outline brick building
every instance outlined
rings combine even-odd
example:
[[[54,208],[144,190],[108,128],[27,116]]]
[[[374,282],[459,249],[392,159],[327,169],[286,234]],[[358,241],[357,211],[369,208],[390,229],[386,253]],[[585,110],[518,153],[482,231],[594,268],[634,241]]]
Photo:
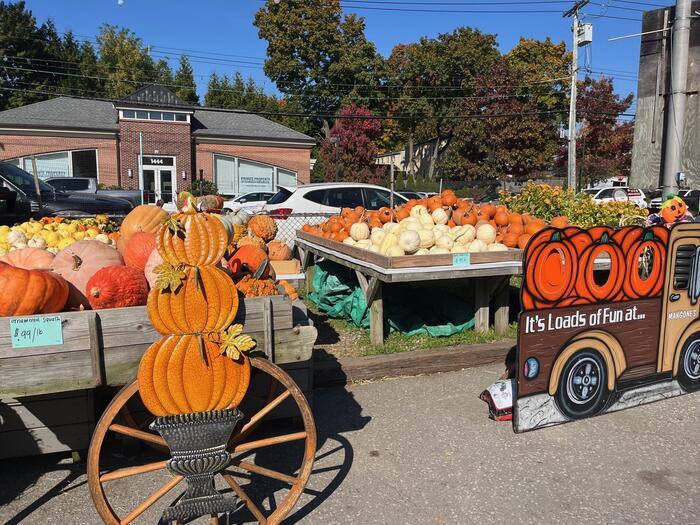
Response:
[[[152,85],[144,87],[117,103],[62,97],[0,112],[0,160],[11,162],[31,172],[34,157],[39,177],[95,177],[100,184],[128,189],[143,188],[146,201],[171,200],[175,190],[180,191],[190,185],[194,177],[214,180],[221,194],[232,195],[257,191],[275,191],[278,185],[293,186],[310,182],[310,151],[314,144],[313,138],[261,117],[244,111],[223,111],[187,106],[165,87]]]

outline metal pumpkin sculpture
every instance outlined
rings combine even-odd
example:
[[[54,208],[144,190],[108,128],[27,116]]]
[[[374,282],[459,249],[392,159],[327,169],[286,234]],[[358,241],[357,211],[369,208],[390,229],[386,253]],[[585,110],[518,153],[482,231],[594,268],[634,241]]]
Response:
[[[244,353],[254,347],[256,342],[242,333],[242,325],[231,325],[238,309],[237,289],[230,277],[216,266],[223,256],[228,244],[228,235],[221,221],[212,215],[197,211],[194,198],[187,194],[180,194],[181,211],[166,219],[156,234],[157,249],[164,262],[154,269],[157,275],[156,286],[150,291],[147,304],[148,314],[153,326],[164,336],[151,345],[142,358],[138,372],[139,393],[144,404],[157,418],[150,426],[162,435],[171,450],[172,458],[168,463],[168,469],[187,478],[188,488],[183,498],[175,505],[166,509],[163,517],[168,520],[184,520],[205,514],[232,511],[236,506],[235,498],[222,495],[213,486],[213,475],[231,461],[225,445],[243,414],[236,408],[246,393],[250,380],[250,360]]]

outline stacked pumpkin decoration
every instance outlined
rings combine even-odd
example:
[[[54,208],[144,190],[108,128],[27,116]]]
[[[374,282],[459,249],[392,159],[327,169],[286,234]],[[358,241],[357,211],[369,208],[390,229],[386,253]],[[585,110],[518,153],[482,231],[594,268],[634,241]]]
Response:
[[[150,347],[142,358],[138,372],[139,391],[145,405],[155,416],[161,416],[233,408],[239,404],[246,392],[250,378],[250,360],[244,353],[254,347],[255,343],[249,336],[243,335],[241,325],[230,326],[238,311],[238,298],[236,286],[228,275],[217,266],[226,251],[228,238],[223,223],[211,214],[198,212],[192,196],[180,195],[184,202],[180,212],[167,219],[156,233],[156,249],[164,262],[154,269],[157,276],[156,286],[149,293],[147,305],[148,314],[153,325],[163,336]]]

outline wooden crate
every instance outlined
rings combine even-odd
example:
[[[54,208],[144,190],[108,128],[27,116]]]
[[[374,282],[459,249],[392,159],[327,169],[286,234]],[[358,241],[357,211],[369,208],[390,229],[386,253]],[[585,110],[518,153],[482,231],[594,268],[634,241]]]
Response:
[[[454,254],[446,254],[412,255],[393,257],[389,257],[316,235],[301,231],[296,232],[298,238],[352,257],[385,269],[398,269],[443,266],[454,266]],[[511,249],[501,252],[470,253],[470,265],[501,262],[522,261],[522,251],[518,249]]]

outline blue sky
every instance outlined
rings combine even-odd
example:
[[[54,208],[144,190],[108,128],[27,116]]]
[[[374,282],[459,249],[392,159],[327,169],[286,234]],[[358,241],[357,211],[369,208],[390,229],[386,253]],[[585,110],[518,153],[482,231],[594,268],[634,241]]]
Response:
[[[168,48],[188,49],[201,93],[206,85],[206,80],[212,72],[232,73],[238,70],[245,76],[251,76],[265,85],[267,91],[272,92],[275,88],[264,76],[261,63],[265,56],[266,42],[259,39],[253,23],[254,13],[262,4],[260,0],[201,0],[197,2],[178,0],[125,0],[120,8],[116,0],[30,0],[26,3],[40,22],[51,16],[60,32],[72,29],[76,34],[86,37],[97,35],[100,25],[106,23],[127,27],[141,37],[145,43],[154,46],[154,57],[170,56],[174,67],[180,51]],[[484,32],[497,34],[501,51],[506,52],[516,44],[521,36],[542,39],[548,36],[557,42],[564,40],[571,46],[570,20],[560,14],[573,3],[548,0],[517,6],[512,3],[528,0],[511,0],[509,5],[497,5],[510,0],[494,0],[490,5],[465,5],[478,0],[435,2],[412,0],[397,3],[373,4],[385,8],[416,9],[528,11],[524,13],[431,13],[354,9],[355,2],[343,4],[346,12],[354,11],[366,18],[367,37],[375,43],[380,53],[387,56],[395,44],[414,42],[422,36],[432,37],[442,32],[449,32],[462,25],[475,27]],[[594,42],[590,49],[590,63],[593,70],[614,77],[615,88],[621,93],[636,93],[636,76],[639,58],[639,37],[609,43],[607,38],[641,32],[641,10],[671,3],[663,0],[640,0],[636,2],[617,0],[597,0],[585,8],[586,21],[594,24]],[[533,10],[556,11],[534,14]],[[612,16],[636,20],[617,19]]]

